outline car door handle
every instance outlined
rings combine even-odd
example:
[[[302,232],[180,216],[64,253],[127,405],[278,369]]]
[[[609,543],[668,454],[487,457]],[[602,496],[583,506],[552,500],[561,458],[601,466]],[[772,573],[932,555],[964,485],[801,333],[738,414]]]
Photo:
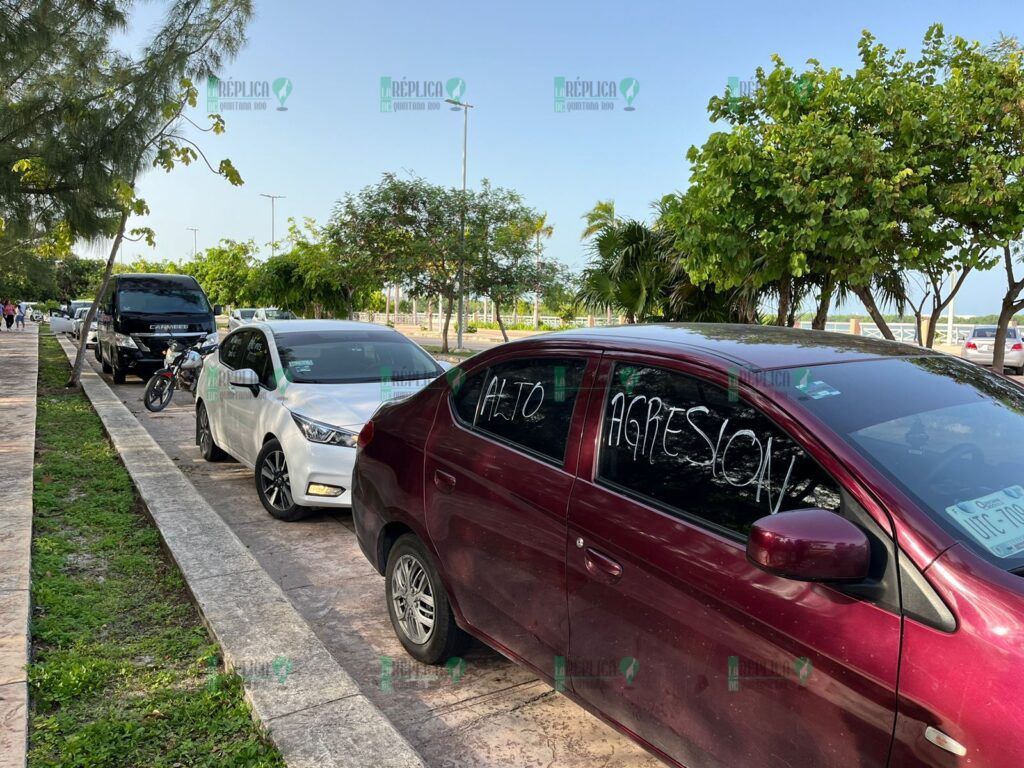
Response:
[[[622,566],[618,562],[611,558],[590,547],[586,547],[584,554],[584,558],[586,567],[589,572],[594,575],[601,575],[616,580],[620,578],[622,574]]]
[[[450,474],[440,470],[435,470],[434,477],[434,483],[437,488],[445,492],[453,490],[456,484],[456,478]]]

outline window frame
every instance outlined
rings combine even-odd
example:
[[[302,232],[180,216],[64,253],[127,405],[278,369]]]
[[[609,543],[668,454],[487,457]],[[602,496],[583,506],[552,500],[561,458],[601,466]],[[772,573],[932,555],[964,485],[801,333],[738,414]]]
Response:
[[[574,427],[585,425],[576,423],[586,418],[587,403],[581,404],[581,399],[578,395],[574,400],[563,457],[559,460],[496,434],[478,427],[475,422],[479,406],[479,398],[486,390],[482,387],[473,409],[475,423],[469,423],[459,415],[454,402],[455,394],[449,381],[446,400],[453,424],[461,430],[567,473],[575,474],[567,465],[572,449],[571,441]],[[586,383],[592,380],[601,358],[586,350],[564,349],[540,349],[529,352],[511,354],[483,363],[465,374],[465,379],[483,373],[485,385],[490,371],[497,366],[509,363],[535,361],[545,358],[566,359],[579,359],[583,364],[580,392],[591,392]]]
[[[728,394],[728,388],[708,375],[709,371],[695,363],[687,361],[685,368],[672,366],[675,361],[666,360],[661,363],[651,361],[647,355],[631,355],[627,353],[607,352],[602,357],[602,363],[607,364],[605,385],[602,389],[596,415],[597,423],[594,429],[594,451],[588,481],[593,485],[641,505],[731,541],[744,548],[750,538],[733,529],[634,490],[601,476],[600,469],[602,451],[605,447],[606,413],[615,379],[614,372],[619,365],[653,368],[668,374],[688,378],[705,385],[714,387]],[[824,467],[807,445],[782,426],[758,404],[744,394],[744,385],[737,382],[737,402],[745,404],[803,452],[834,485],[841,497],[850,491],[844,483]],[[851,516],[844,514],[842,506],[834,513],[849,520]],[[892,538],[887,530],[886,535]]]

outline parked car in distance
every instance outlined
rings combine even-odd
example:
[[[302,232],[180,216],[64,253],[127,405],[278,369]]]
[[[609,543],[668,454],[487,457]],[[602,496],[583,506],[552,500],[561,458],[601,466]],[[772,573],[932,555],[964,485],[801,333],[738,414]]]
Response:
[[[517,341],[480,353],[408,399],[383,404],[359,434],[352,497],[354,523],[362,552],[385,578],[386,607],[401,644],[420,662],[442,663],[472,635],[524,666],[672,765],[749,767],[1021,766],[1024,730],[1017,727],[1024,702],[1019,673],[1024,656],[1024,390],[981,367],[920,347],[815,331],[751,326],[667,324],[576,330]]]
[[[37,309],[32,309],[30,315],[30,319],[34,322],[40,323],[43,322],[44,316],[42,311]]]
[[[414,393],[441,374],[445,368],[415,343],[389,328],[358,322],[327,320],[291,320],[249,324],[228,334],[216,354],[206,359],[196,389],[196,441],[205,460],[217,460],[225,452],[255,470],[256,489],[267,512],[281,520],[296,520],[308,514],[310,507],[349,506],[351,502],[351,477],[357,434],[381,402]]]
[[[228,330],[232,331],[251,322],[256,312],[256,308],[238,308],[232,310],[229,316],[228,325]]]
[[[137,273],[112,276],[97,309],[98,329],[97,359],[102,363],[103,372],[112,374],[115,383],[123,383],[130,372],[146,380],[163,365],[167,346],[176,340],[190,347],[203,339],[213,344],[218,341],[214,310],[195,278],[186,275]]]
[[[85,321],[89,311],[90,307],[86,306],[76,310],[72,323],[71,335],[76,339],[80,339],[83,332]],[[90,326],[88,333],[87,348],[95,348],[97,341],[97,321],[94,319]]]
[[[258,308],[255,312],[251,322],[262,322],[288,320],[300,319],[291,311],[274,308]]]
[[[977,364],[992,366],[994,357],[994,344],[997,331],[997,326],[976,326],[965,339],[961,349],[961,357]],[[1011,327],[1007,329],[1007,333],[1004,350],[1004,367],[1009,368],[1015,375],[1024,375],[1024,346],[1018,328]]]

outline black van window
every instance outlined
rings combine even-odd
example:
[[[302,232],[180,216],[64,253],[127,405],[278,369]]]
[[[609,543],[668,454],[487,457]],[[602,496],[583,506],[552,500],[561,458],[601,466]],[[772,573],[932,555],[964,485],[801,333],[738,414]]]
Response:
[[[797,444],[754,407],[723,388],[689,376],[652,367],[618,364],[615,368],[605,407],[598,468],[598,481],[745,537],[756,520],[773,513],[809,507],[839,511],[841,500],[838,485]]]
[[[490,368],[477,404],[474,423],[477,430],[492,434],[512,444],[561,463],[564,457],[573,410],[587,361],[579,359],[535,358],[510,361]]]
[[[123,313],[168,314],[209,314],[212,310],[200,287],[177,281],[154,280],[139,280],[121,281],[118,292],[118,308]]]

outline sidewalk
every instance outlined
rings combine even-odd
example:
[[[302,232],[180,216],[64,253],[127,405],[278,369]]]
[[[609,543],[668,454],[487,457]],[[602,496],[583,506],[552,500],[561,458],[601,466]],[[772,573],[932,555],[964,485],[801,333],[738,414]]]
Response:
[[[25,331],[0,331],[0,433],[4,438],[0,443],[0,593],[0,768],[23,768],[26,759],[27,701],[26,665],[28,661],[29,578],[30,562],[38,352],[38,325],[29,322]]]
[[[247,701],[291,768],[424,768],[420,756],[334,659],[265,570],[87,361],[80,380],[158,529],[167,551],[178,565],[204,621],[221,646],[227,667],[243,674]],[[287,671],[280,675],[245,675],[246,670],[263,670],[282,660]],[[67,339],[58,338],[70,362],[76,350]]]

